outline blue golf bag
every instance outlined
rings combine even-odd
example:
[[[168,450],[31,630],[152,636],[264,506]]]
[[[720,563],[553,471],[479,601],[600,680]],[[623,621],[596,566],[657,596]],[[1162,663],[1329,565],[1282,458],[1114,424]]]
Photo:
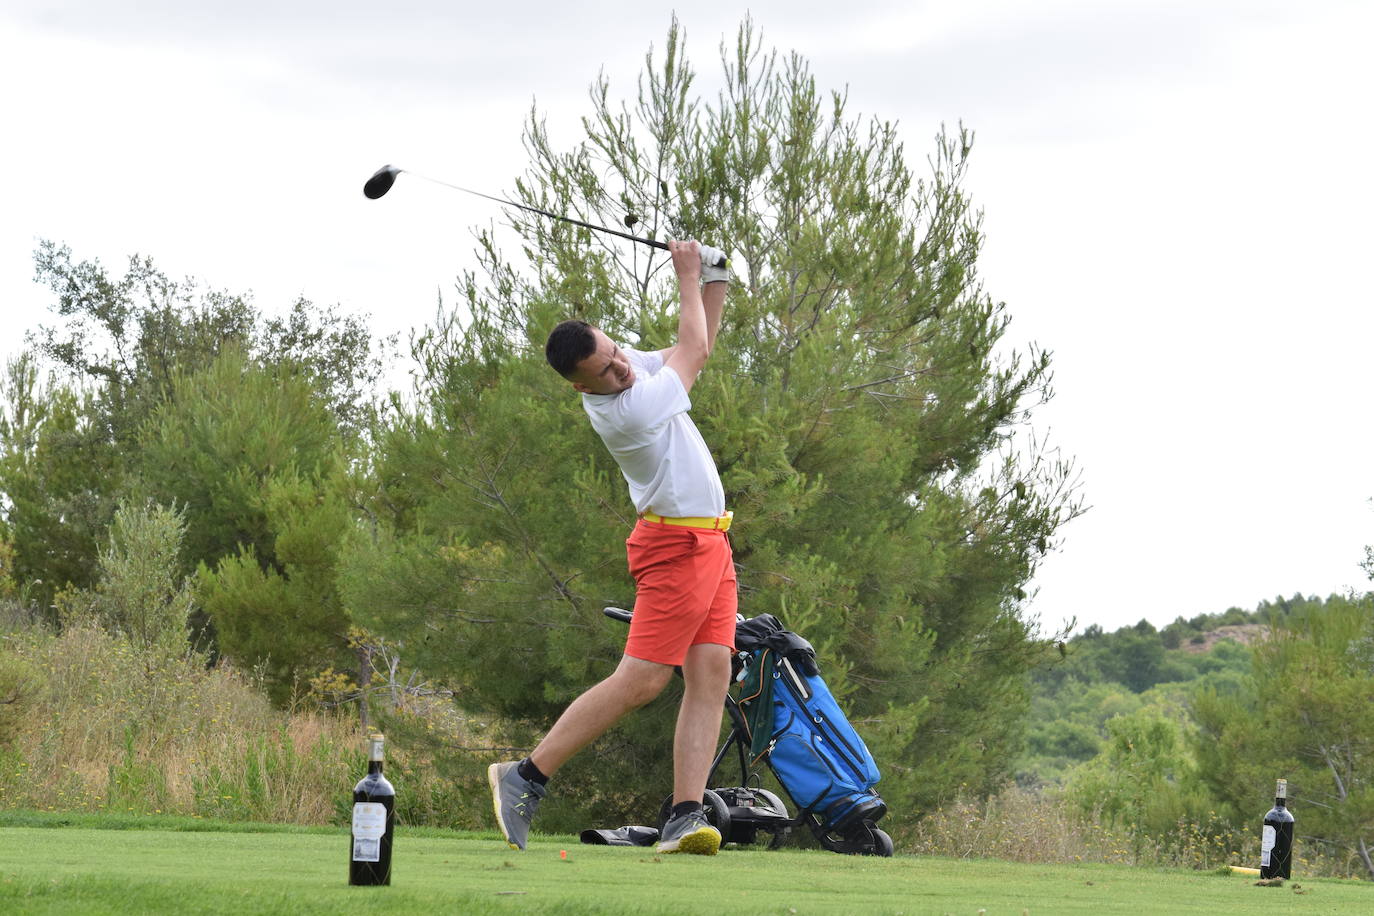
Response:
[[[738,623],[735,643],[742,660],[740,707],[747,725],[751,756],[755,762],[764,759],[799,810],[798,817],[812,822],[813,831],[829,849],[825,836],[843,846],[869,843],[874,823],[886,813],[886,805],[874,789],[881,776],[871,753],[845,716],[819,673],[813,647],[803,638],[784,629],[774,616],[766,614]]]

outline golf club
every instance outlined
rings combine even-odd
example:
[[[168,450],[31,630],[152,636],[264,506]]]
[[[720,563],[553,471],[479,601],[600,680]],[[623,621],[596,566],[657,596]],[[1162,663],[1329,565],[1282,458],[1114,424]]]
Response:
[[[578,220],[449,183],[391,165],[381,167],[364,185],[363,192],[367,198],[375,200],[385,195],[394,184],[398,175],[403,172],[439,185],[557,220],[592,230],[616,236],[666,251],[669,247],[666,243]],[[728,258],[724,251],[701,244],[702,261],[709,266],[728,267]],[[635,217],[627,217],[627,225],[632,225]]]

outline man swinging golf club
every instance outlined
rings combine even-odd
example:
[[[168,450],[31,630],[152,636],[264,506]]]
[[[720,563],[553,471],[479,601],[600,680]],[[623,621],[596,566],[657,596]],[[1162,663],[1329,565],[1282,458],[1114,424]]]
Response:
[[[737,606],[736,579],[727,532],[731,519],[714,461],[690,416],[689,392],[711,352],[719,325],[729,276],[725,266],[704,266],[697,241],[668,243],[681,299],[677,344],[653,353],[619,347],[600,330],[579,320],[564,321],[549,334],[546,360],[579,391],[593,427],[621,467],[640,519],[627,542],[628,567],[636,582],[636,602],[624,654],[615,672],[576,698],[526,759],[490,765],[488,775],[497,820],[511,848],[525,849],[531,822],[548,781],[566,761],[628,713],[657,697],[679,665],[686,683],[674,738],[674,805],[657,847],[660,853],[716,854],[722,839],[718,830],[709,824],[701,807],[729,683]]]

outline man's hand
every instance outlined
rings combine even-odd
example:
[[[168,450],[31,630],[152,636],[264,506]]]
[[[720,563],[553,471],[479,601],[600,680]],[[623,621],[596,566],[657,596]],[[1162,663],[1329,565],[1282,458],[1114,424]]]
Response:
[[[731,281],[732,277],[728,265],[727,255],[724,251],[705,245],[700,246],[702,262],[702,281],[706,284]]]
[[[694,285],[699,285],[702,273],[702,263],[699,244],[695,241],[669,241],[669,248],[674,269],[681,284],[689,282]]]

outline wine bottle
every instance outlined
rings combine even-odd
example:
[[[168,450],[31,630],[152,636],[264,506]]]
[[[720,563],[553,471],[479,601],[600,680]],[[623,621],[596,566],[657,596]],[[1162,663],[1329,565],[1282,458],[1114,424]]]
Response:
[[[1276,878],[1290,879],[1291,875],[1292,848],[1295,818],[1287,808],[1287,779],[1277,779],[1275,806],[1268,811],[1263,820],[1260,871],[1261,879]]]
[[[372,734],[369,738],[369,756],[368,773],[358,782],[353,791],[352,824],[350,848],[349,885],[389,885],[391,881],[391,867],[394,825],[395,789],[382,773],[384,736],[380,734]]]

